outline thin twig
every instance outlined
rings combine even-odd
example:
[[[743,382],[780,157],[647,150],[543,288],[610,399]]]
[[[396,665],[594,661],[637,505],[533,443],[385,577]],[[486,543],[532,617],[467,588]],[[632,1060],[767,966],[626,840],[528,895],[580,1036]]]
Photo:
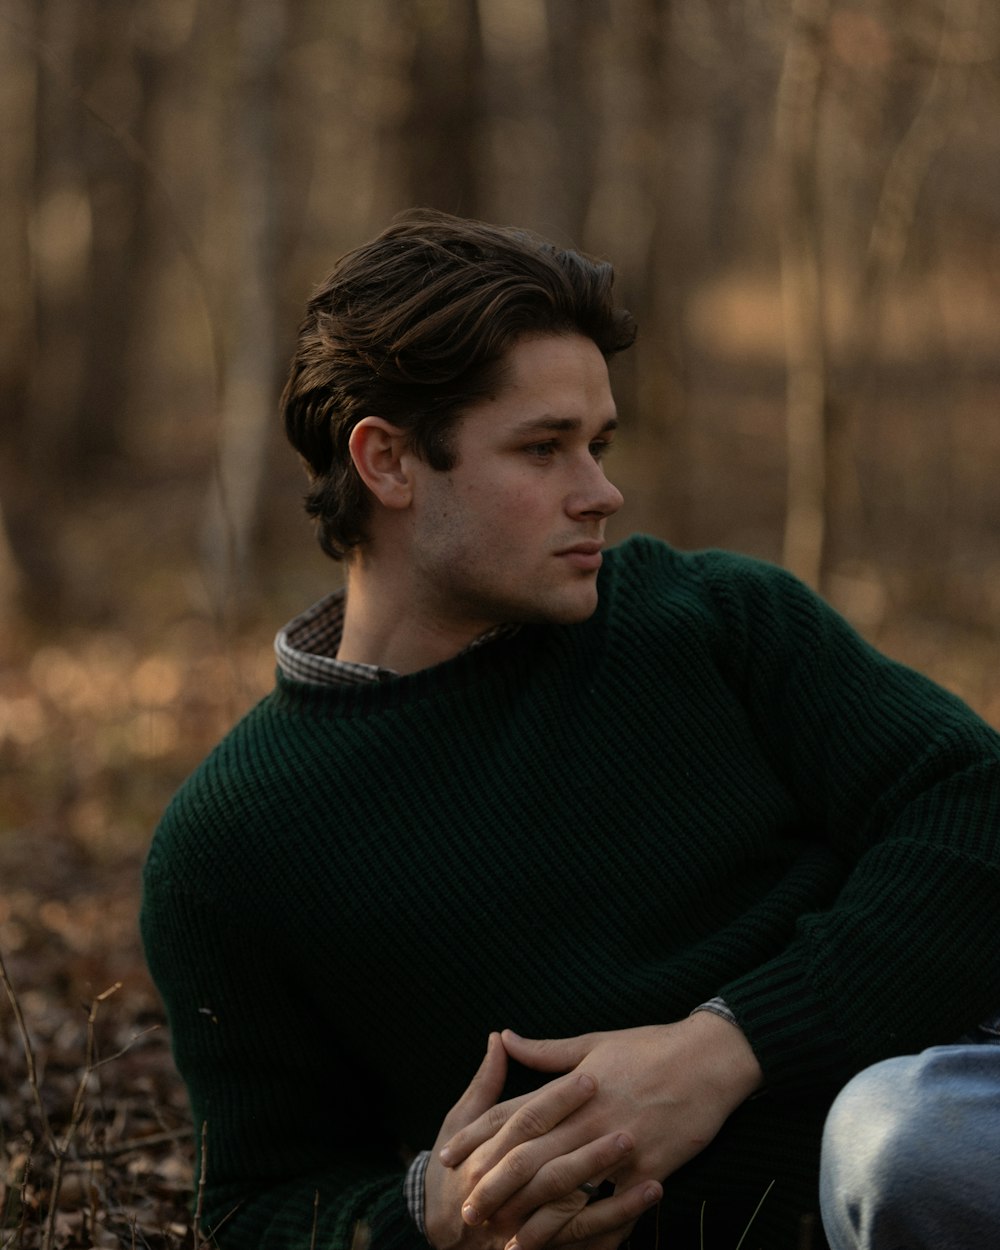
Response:
[[[31,1163],[30,1147],[25,1163],[20,1189],[19,1199],[20,1205],[20,1214],[18,1234],[19,1242],[23,1245],[27,1216],[27,1194]],[[31,1145],[35,1145],[32,1140]]]
[[[769,1194],[775,1183],[773,1178],[761,1197],[736,1246],[735,1250],[741,1250],[743,1243],[763,1204]]]
[[[95,997],[90,1006],[87,1022],[87,1035],[84,1066],[77,1088],[66,1129],[61,1146],[53,1140],[52,1146],[55,1162],[49,1202],[49,1210],[43,1243],[43,1250],[53,1250],[55,1239],[60,1194],[65,1170],[65,1164],[86,1110],[86,1097],[90,1079],[95,1069],[95,1037],[96,1021],[101,1004],[121,988],[122,982],[117,982]]]
[[[201,1229],[204,1207],[204,1201],[207,1178],[207,1120],[202,1122],[200,1141],[200,1160],[196,1207],[194,1213],[193,1230],[193,1240],[194,1250],[199,1250],[203,1243]]]
[[[132,1152],[187,1140],[193,1136],[193,1129],[186,1126],[175,1130],[163,1132],[142,1137],[124,1140],[111,1145],[92,1150],[76,1152],[74,1160],[82,1163],[95,1161],[100,1162]]]
[[[105,1066],[118,1060],[131,1051],[135,1044],[149,1034],[157,1031],[162,1027],[158,1024],[153,1024],[135,1034],[121,1047],[116,1051],[92,1063],[91,1071],[96,1072]]]
[[[12,1008],[21,1040],[27,1068],[27,1073],[35,1107],[47,1141],[54,1146],[54,1139],[48,1117],[43,1106],[37,1074],[37,1070],[34,1050],[18,997],[10,980],[2,952],[0,950],[0,978]]]
[[[202,1240],[198,1250],[205,1250],[205,1247],[209,1247],[213,1250],[216,1250],[216,1244],[214,1240],[216,1233],[226,1225],[239,1209],[242,1204],[242,1199],[241,1202],[234,1205],[218,1223],[212,1227],[208,1234]]]
[[[28,1179],[30,1170],[32,1142],[30,1142],[18,1188],[19,1218],[18,1228],[14,1230],[10,1240],[5,1240],[0,1247],[0,1250],[15,1250],[14,1236],[18,1238],[18,1245],[23,1245],[26,1214],[26,1199]]]
[[[319,1201],[321,1196],[317,1187],[314,1194],[314,1205],[312,1226],[310,1242],[310,1250],[315,1250],[318,1228]]]
[[[64,1161],[64,1155],[58,1150],[55,1155],[55,1161],[51,1185],[48,1214],[45,1225],[43,1244],[43,1250],[53,1250],[59,1204],[59,1198],[62,1184]]]

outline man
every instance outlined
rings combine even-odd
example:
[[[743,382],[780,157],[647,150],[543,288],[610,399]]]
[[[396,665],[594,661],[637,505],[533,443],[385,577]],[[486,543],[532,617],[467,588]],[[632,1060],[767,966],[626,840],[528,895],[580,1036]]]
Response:
[[[960,1034],[996,1003],[996,986],[983,983],[1000,896],[1000,740],[958,700],[873,651],[812,593],[778,569],[726,553],[682,554],[647,538],[604,551],[605,523],[622,501],[602,467],[617,421],[605,362],[633,340],[632,319],[612,303],[610,267],[518,232],[425,212],[408,215],[341,261],[310,303],[282,402],[287,430],[311,477],[306,503],[326,552],[347,562],[347,594],[330,596],[278,634],[278,686],[222,743],[171,803],[151,848],[145,879],[143,933],[203,1142],[202,1221],[223,1247],[526,1250],[565,1244],[735,1247],[799,1245],[816,1213],[820,1128],[837,1088],[871,1061]]]

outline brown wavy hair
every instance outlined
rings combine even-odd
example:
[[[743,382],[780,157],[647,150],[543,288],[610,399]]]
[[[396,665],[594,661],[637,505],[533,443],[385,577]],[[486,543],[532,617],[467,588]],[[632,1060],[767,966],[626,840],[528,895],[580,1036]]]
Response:
[[[455,465],[451,435],[462,410],[500,387],[505,354],[520,339],[529,335],[578,333],[592,339],[606,358],[632,345],[636,331],[631,315],[612,300],[613,270],[609,264],[554,245],[521,229],[495,226],[430,210],[405,212],[372,241],[343,256],[310,300],[280,402],[287,436],[304,461],[310,481],[304,505],[316,522],[320,546],[338,560],[366,541],[371,496],[354,467],[348,443],[355,424],[367,415],[377,415],[407,431],[412,449],[434,469],[444,471]]]

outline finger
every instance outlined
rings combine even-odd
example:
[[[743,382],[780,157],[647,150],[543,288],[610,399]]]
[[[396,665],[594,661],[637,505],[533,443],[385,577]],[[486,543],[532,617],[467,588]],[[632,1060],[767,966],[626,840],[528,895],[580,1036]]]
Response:
[[[543,1136],[589,1100],[597,1090],[597,1081],[588,1074],[580,1074],[551,1082],[527,1097],[491,1106],[473,1122],[465,1125],[444,1144],[439,1156],[445,1166],[452,1166],[468,1157],[473,1151],[487,1142],[491,1143],[490,1157],[485,1160],[485,1169],[491,1167],[512,1148],[524,1141]]]
[[[646,1180],[610,1197],[579,1208],[569,1219],[559,1222],[554,1210],[559,1204],[554,1203],[535,1212],[518,1231],[505,1250],[541,1250],[546,1245],[564,1246],[597,1238],[607,1238],[610,1246],[618,1244],[627,1237],[637,1218],[662,1199],[662,1187],[658,1182]]]
[[[442,1135],[449,1135],[480,1118],[488,1109],[494,1106],[502,1091],[507,1071],[507,1056],[498,1034],[494,1032],[489,1035],[485,1056],[467,1088],[445,1118],[442,1128]]]
[[[580,1191],[574,1191],[556,1200],[535,1211],[506,1245],[505,1250],[539,1250],[550,1245],[554,1237],[565,1227],[569,1226],[588,1202],[588,1196]]]
[[[647,1180],[640,1182],[608,1198],[592,1203],[564,1227],[553,1239],[553,1245],[564,1246],[580,1241],[602,1238],[614,1245],[616,1236],[621,1241],[628,1234],[639,1217],[662,1200],[663,1190],[660,1182]]]
[[[631,1236],[635,1226],[634,1224],[630,1224],[609,1234],[581,1243],[573,1243],[570,1248],[559,1247],[558,1250],[617,1250],[621,1247],[628,1244],[628,1240]]]
[[[522,1064],[535,1070],[553,1072],[566,1072],[577,1066],[593,1047],[594,1036],[588,1034],[562,1039],[529,1039],[521,1037],[507,1028],[501,1035],[503,1044],[508,1054]]]
[[[467,1224],[492,1219],[507,1226],[514,1225],[527,1213],[550,1203],[572,1196],[574,1200],[568,1211],[572,1216],[588,1197],[579,1190],[585,1182],[600,1181],[616,1172],[633,1149],[633,1140],[625,1133],[617,1132],[608,1134],[568,1153],[540,1162],[537,1157],[537,1142],[527,1143],[512,1150],[485,1176],[477,1183],[463,1208],[463,1218]],[[474,1212],[478,1219],[469,1219],[466,1210]]]
[[[454,1167],[462,1163],[478,1147],[487,1141],[506,1124],[511,1115],[533,1097],[533,1092],[502,1103],[495,1103],[486,1109],[470,1124],[462,1124],[461,1118],[454,1115],[461,1104],[457,1104],[443,1124],[441,1136],[444,1142],[438,1152],[438,1158],[446,1167]]]

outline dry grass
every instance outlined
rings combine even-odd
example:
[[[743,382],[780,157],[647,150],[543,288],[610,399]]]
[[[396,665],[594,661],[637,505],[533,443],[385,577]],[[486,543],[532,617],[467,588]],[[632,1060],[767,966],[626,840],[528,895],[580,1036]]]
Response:
[[[62,899],[42,899],[24,887],[4,899],[2,930],[18,948],[0,962],[0,1185],[0,1246],[5,1250],[71,1250],[148,1247],[152,1250],[190,1250],[196,1243],[188,1207],[192,1189],[193,1143],[183,1090],[174,1071],[159,1006],[140,960],[130,916],[134,909],[119,881],[103,895],[70,892]],[[122,973],[101,991],[89,992],[94,978]]]

